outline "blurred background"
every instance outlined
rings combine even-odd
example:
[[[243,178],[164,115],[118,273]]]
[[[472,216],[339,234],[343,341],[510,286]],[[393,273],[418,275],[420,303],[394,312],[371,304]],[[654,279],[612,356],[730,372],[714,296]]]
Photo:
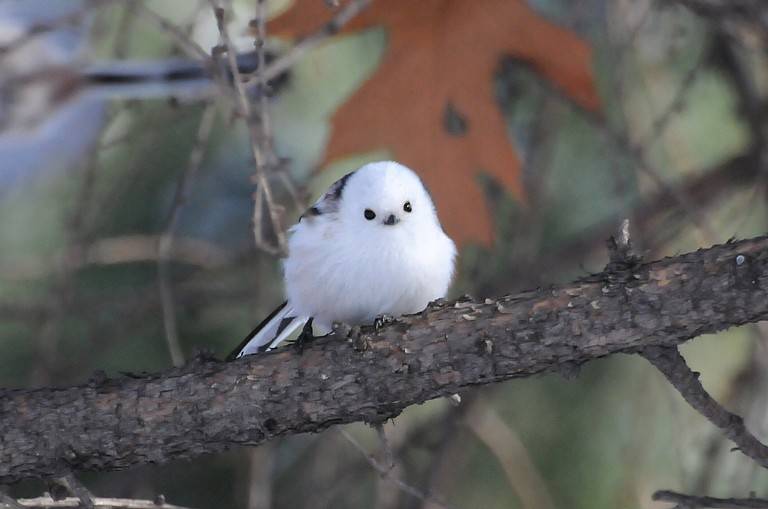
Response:
[[[765,232],[767,224],[768,10],[760,1],[546,0],[405,1],[237,0],[221,3],[187,0],[0,0],[0,387],[29,387],[83,383],[98,369],[110,374],[163,370],[207,348],[223,358],[282,298],[280,262],[284,231],[330,182],[367,161],[391,157],[415,168],[429,185],[447,232],[461,244],[460,268],[451,295],[490,296],[559,283],[602,269],[608,259],[604,241],[629,217],[636,249],[649,260]],[[396,455],[394,475],[435,499],[413,497],[381,478],[338,428],[188,462],[81,477],[98,496],[150,498],[162,492],[169,502],[193,508],[438,508],[562,508],[663,507],[649,499],[660,488],[724,496],[766,495],[768,475],[739,454],[640,357],[615,356],[585,366],[573,380],[552,374],[465,391],[458,407],[440,399],[408,410],[385,428]],[[709,390],[763,438],[768,437],[766,326],[751,325],[691,341],[682,350]],[[343,427],[370,454],[380,449],[376,432],[362,424]],[[32,482],[10,488],[15,496],[36,496],[46,487]]]

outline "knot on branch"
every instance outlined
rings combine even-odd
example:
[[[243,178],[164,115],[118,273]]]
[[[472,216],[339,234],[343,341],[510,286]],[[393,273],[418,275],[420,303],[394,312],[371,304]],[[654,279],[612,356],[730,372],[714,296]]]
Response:
[[[738,289],[747,289],[759,286],[758,285],[761,274],[759,269],[753,262],[752,256],[748,254],[738,254],[734,259],[733,268],[735,281]]]

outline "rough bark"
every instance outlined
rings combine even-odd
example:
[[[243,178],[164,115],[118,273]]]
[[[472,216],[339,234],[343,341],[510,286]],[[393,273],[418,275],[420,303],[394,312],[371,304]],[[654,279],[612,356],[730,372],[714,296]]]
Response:
[[[471,385],[485,384],[556,370],[568,373],[587,361],[616,353],[635,353],[649,346],[674,346],[696,336],[768,318],[768,236],[715,247],[646,264],[611,264],[608,270],[564,286],[535,290],[481,302],[466,300],[435,304],[420,314],[402,318],[378,330],[345,328],[308,346],[300,356],[290,348],[229,363],[199,359],[188,366],[141,378],[97,379],[77,387],[5,391],[0,398],[0,485],[28,478],[52,477],[68,470],[114,470],[147,463],[158,463],[220,451],[237,444],[258,444],[278,436],[319,431],[335,424],[359,421],[377,422],[397,415],[408,406],[453,393]]]

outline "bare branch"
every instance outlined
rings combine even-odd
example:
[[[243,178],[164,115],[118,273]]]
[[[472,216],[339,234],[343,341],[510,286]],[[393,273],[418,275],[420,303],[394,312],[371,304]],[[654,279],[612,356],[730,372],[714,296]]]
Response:
[[[156,500],[127,499],[119,498],[110,498],[94,497],[93,502],[95,508],[122,509],[189,509],[181,506],[165,503],[162,499]],[[39,508],[43,509],[66,508],[77,508],[81,507],[81,500],[75,497],[70,497],[60,500],[54,500],[50,497],[46,496],[36,498],[20,499],[17,501],[18,507],[14,506],[14,509]]]
[[[415,487],[410,485],[402,480],[391,475],[392,469],[390,465],[382,464],[371,455],[344,429],[340,429],[339,432],[349,443],[363,455],[371,466],[385,479],[395,485],[398,489],[407,494],[422,501],[428,501],[435,507],[441,509],[449,509],[446,505],[436,500],[432,497]]]
[[[674,502],[678,508],[683,509],[707,508],[730,509],[768,509],[768,499],[758,498],[718,498],[703,496],[688,495],[666,490],[654,492],[652,497],[654,501]]]
[[[608,143],[632,159],[637,169],[648,177],[658,189],[660,194],[678,206],[682,213],[690,219],[692,223],[704,233],[709,241],[713,242],[718,238],[710,222],[704,215],[701,209],[688,193],[686,188],[669,183],[663,178],[664,172],[651,163],[646,153],[647,147],[632,141],[626,132],[619,132],[610,127],[605,118],[601,115],[583,108],[561,91],[545,81],[541,81],[541,86],[549,93],[574,109],[598,131]],[[644,142],[653,141],[653,130]],[[692,83],[697,73],[692,71],[689,79]],[[669,119],[663,119],[659,120],[666,123]]]
[[[204,63],[210,63],[211,57],[207,51],[189,37],[184,31],[174,24],[147,7],[143,2],[138,2],[135,6],[136,13],[155,25],[162,31],[169,34],[179,47],[185,54],[191,58],[202,61]]]
[[[497,458],[506,475],[508,483],[520,501],[521,507],[527,508],[550,509],[556,507],[547,488],[546,484],[530,456],[529,452],[516,432],[509,427],[489,404],[482,399],[473,403],[472,407],[467,413],[464,420],[475,434]]]
[[[763,0],[667,0],[668,5],[674,3],[685,7],[699,16],[710,19],[717,23],[730,22],[740,23],[753,28],[760,34],[764,41],[768,41],[768,23],[765,16],[768,11]]]
[[[226,10],[215,0],[211,0],[221,40],[221,50],[226,53],[228,67],[232,75],[235,102],[239,116],[243,118],[249,130],[250,145],[255,168],[254,179],[257,185],[253,220],[255,244],[260,248],[270,253],[284,255],[287,251],[287,242],[281,218],[282,209],[275,200],[268,176],[269,169],[274,167],[274,157],[270,158],[268,150],[272,143],[267,139],[270,135],[266,99],[266,86],[268,79],[259,78],[261,88],[257,91],[260,98],[260,107],[256,110],[252,107],[237,64],[235,50],[230,37],[226,23]],[[262,211],[265,206],[271,227],[276,239],[276,246],[267,240],[263,230]],[[259,63],[257,74],[261,74],[265,60],[262,37],[256,41]],[[257,19],[257,25],[262,26],[260,36],[265,36],[263,25]],[[263,15],[263,2],[258,1],[259,11]]]
[[[170,258],[173,248],[176,230],[180,214],[187,196],[189,182],[197,172],[202,162],[216,115],[216,107],[212,104],[208,104],[205,108],[200,121],[196,138],[189,159],[188,165],[179,178],[164,233],[160,237],[158,248],[158,279],[161,298],[165,336],[173,366],[181,366],[184,362],[183,352],[181,348],[176,320],[174,299],[170,279]]]
[[[59,264],[67,264],[71,271],[95,265],[112,265],[141,262],[157,262],[159,255],[158,249],[160,237],[156,235],[128,235],[98,239],[82,246],[74,246],[51,257],[35,257],[29,256],[23,259],[12,259],[0,265],[0,277],[8,281],[33,279],[48,276]],[[208,269],[215,269],[231,263],[234,256],[224,249],[204,240],[187,237],[175,237],[173,251],[167,254],[169,261],[193,265]]]
[[[721,430],[731,440],[736,444],[741,452],[762,466],[768,469],[768,448],[749,432],[740,416],[730,413],[717,403],[706,391],[699,380],[698,374],[693,372],[688,366],[676,347],[655,347],[646,348],[642,354],[645,358],[659,370],[691,406]]]
[[[662,114],[654,120],[648,133],[636,145],[648,150],[663,136],[671,121],[684,107],[689,94],[702,70],[706,60],[706,54],[701,54],[693,65],[684,75],[673,98]]]
[[[387,468],[387,471],[391,471],[395,466],[395,458],[394,453],[385,431],[382,423],[376,423],[374,426],[381,445],[381,457],[383,462],[383,466]]]
[[[262,86],[259,82],[271,80],[289,69],[310,51],[320,45],[336,33],[345,25],[370,5],[371,0],[352,0],[337,12],[332,19],[312,34],[302,39],[288,52],[265,67],[260,67],[265,72],[245,75],[247,81],[257,80],[249,87]],[[260,33],[259,38],[263,40],[265,33]]]
[[[256,448],[252,448],[249,452],[248,501],[248,509],[268,509],[273,507],[273,487],[275,456],[274,444],[268,443]]]
[[[56,18],[42,23],[37,23],[27,27],[25,31],[12,40],[0,46],[0,58],[15,51],[36,38],[55,30],[70,26],[76,26],[81,23],[83,18],[95,7],[94,2],[89,2],[84,8],[78,9]]]

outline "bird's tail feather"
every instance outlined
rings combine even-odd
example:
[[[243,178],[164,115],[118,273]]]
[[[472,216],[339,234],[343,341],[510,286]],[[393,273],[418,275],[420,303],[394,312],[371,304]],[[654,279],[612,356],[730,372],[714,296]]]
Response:
[[[295,312],[289,302],[285,302],[276,309],[253,330],[227,358],[229,361],[243,356],[269,350],[274,348],[287,338],[299,327],[307,321],[308,317],[303,317],[295,316]]]

